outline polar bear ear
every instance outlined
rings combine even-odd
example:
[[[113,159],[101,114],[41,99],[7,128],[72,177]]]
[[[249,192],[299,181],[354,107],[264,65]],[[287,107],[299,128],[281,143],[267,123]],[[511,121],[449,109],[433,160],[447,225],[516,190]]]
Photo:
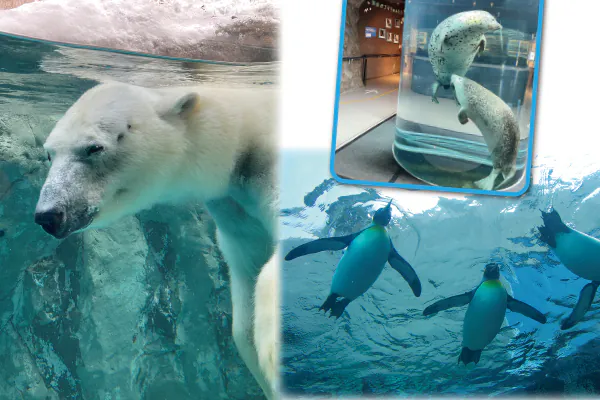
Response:
[[[190,93],[178,98],[170,108],[168,108],[166,114],[169,115],[177,115],[185,119],[189,118],[192,115],[198,110],[199,106],[199,96],[195,93]]]

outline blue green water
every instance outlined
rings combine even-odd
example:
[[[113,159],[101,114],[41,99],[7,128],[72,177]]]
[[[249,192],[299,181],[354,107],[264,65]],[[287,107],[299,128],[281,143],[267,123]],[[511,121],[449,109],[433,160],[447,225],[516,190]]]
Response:
[[[581,154],[575,162],[562,159],[559,137],[547,136],[534,163],[533,185],[527,194],[519,198],[479,196],[454,196],[414,191],[384,190],[336,184],[329,176],[329,155],[325,152],[289,151],[283,154],[281,236],[284,254],[297,245],[316,238],[349,234],[367,226],[374,211],[392,198],[396,207],[389,232],[396,249],[415,269],[423,285],[422,297],[415,298],[403,278],[388,266],[370,290],[349,305],[341,319],[329,318],[318,310],[328,295],[333,274],[342,252],[323,252],[283,263],[283,380],[285,390],[293,394],[378,395],[455,395],[466,396],[543,394],[588,396],[600,394],[600,300],[598,296],[584,320],[570,330],[560,331],[560,321],[569,315],[583,286],[588,282],[572,274],[538,238],[536,228],[542,223],[540,210],[553,206],[572,227],[600,238],[600,218],[598,214],[600,175],[596,156]],[[467,307],[458,308],[427,317],[421,315],[425,307],[440,299],[471,290],[480,283],[484,265],[490,261],[502,262],[501,277],[514,297],[537,308],[548,316],[547,324],[541,325],[519,314],[507,312],[504,328],[484,351],[478,366],[457,364],[461,348],[462,322]]]

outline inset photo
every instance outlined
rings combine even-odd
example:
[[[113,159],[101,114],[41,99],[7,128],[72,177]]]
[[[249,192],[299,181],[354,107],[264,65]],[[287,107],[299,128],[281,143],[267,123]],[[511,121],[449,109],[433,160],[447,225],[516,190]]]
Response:
[[[525,4],[508,2],[502,6],[461,2],[434,5],[424,0],[401,1],[347,0],[343,12],[344,43],[338,74],[338,92],[332,144],[331,173],[340,183],[477,194],[519,196],[526,192],[530,182],[544,0],[535,0]],[[384,24],[386,41],[374,40],[363,34],[365,27],[378,27],[380,39]]]

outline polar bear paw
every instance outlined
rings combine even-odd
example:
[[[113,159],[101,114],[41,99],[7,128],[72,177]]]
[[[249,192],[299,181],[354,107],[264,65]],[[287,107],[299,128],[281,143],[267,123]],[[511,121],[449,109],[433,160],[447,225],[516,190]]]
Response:
[[[260,273],[256,284],[255,301],[254,340],[258,356],[259,367],[272,388],[273,393],[277,393],[279,386],[279,365],[280,331],[279,280],[280,271],[279,260],[279,251],[277,251],[265,265]]]

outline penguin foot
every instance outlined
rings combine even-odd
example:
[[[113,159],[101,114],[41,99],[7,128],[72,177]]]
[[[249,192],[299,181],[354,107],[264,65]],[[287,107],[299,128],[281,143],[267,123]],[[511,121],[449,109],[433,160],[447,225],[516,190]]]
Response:
[[[337,302],[337,298],[342,297],[334,293],[331,293],[321,307],[320,306],[319,311],[322,310],[326,313],[330,310],[330,317],[333,316],[337,319],[342,315],[346,307],[351,301],[345,298]]]
[[[433,96],[432,98],[432,102],[436,104],[439,104],[439,99],[438,101],[437,97]]]
[[[479,362],[482,350],[471,350],[467,347],[463,347],[461,353],[460,352],[458,363],[462,361],[464,365],[467,365],[472,362],[476,364]]]

